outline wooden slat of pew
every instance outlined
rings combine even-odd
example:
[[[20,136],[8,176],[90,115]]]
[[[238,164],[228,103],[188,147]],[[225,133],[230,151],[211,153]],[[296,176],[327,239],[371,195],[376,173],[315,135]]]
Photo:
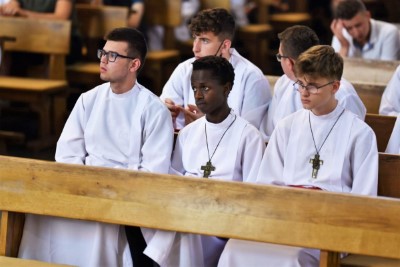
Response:
[[[400,61],[390,61],[374,60],[355,58],[344,58],[344,64],[343,77],[349,81],[353,83],[354,82],[383,85],[385,88],[394,73],[396,69],[400,64]]]
[[[400,260],[400,200],[385,198],[358,196],[346,194],[271,186],[166,175],[107,168],[93,167],[0,156],[0,209],[5,215],[16,212],[55,216],[161,229],[272,243],[323,249],[322,258],[330,260],[321,261],[321,266],[338,266],[337,253],[328,253],[328,251],[345,251],[356,254],[385,257]],[[9,240],[4,229],[13,228],[3,219],[0,244],[7,244],[6,248],[0,246],[0,255],[5,255],[8,247],[19,245],[18,240]]]
[[[1,76],[0,77],[0,99],[29,103],[31,109],[38,114],[40,126],[38,134],[39,138],[28,143],[28,147],[34,149],[38,149],[54,145],[62,129],[65,119],[65,111],[66,109],[64,96],[65,90],[68,86],[66,80],[49,80]]]
[[[389,116],[374,114],[367,113],[366,115],[365,122],[372,128],[375,133],[377,139],[378,149],[379,152],[385,152],[387,145],[394,127],[394,125],[396,121],[396,117],[394,116]]]
[[[9,267],[67,267],[72,265],[57,264],[44,262],[33,260],[22,259],[9,257],[1,256],[0,257],[0,266]]]
[[[379,114],[379,108],[381,100],[382,95],[385,89],[386,85],[382,83],[366,82],[353,81],[351,82],[358,94],[364,104],[366,108],[368,113]]]
[[[15,143],[22,143],[25,139],[25,135],[21,133],[17,132],[10,131],[6,131],[0,130],[0,154],[5,155],[7,155],[7,144],[10,140],[11,141]]]
[[[15,42],[6,42],[4,45],[5,51],[14,51],[44,54],[49,55],[49,61],[47,69],[47,73],[44,74],[44,78],[48,79],[61,80],[65,79],[65,57],[69,52],[70,30],[71,21],[40,19],[34,19],[14,17],[6,17],[2,16],[0,19],[0,23],[3,27],[0,27],[0,35],[15,38]]]
[[[0,17],[0,36],[9,36],[15,38],[15,42],[8,42],[4,44],[5,52],[14,51],[38,53],[48,56],[47,72],[40,78],[31,79],[31,78],[4,76],[0,77],[0,99],[24,102],[29,104],[31,109],[39,114],[39,128],[38,139],[28,143],[29,148],[39,149],[53,145],[61,132],[65,117],[66,109],[66,97],[67,83],[65,79],[65,57],[69,52],[70,33],[71,21],[20,18],[16,17]]]
[[[379,176],[378,191],[378,195],[384,197],[396,198],[400,198],[400,155],[396,155],[383,153],[379,153]],[[400,266],[400,260],[396,260],[384,258],[353,254],[341,260],[341,266],[346,267],[396,267]]]

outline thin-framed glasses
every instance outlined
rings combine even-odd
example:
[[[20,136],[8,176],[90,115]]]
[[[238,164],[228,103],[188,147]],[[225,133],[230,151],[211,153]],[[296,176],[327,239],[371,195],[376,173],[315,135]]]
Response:
[[[312,94],[316,94],[318,93],[318,89],[322,88],[326,86],[334,83],[336,81],[331,81],[325,84],[320,86],[312,85],[303,85],[298,79],[294,84],[293,82],[293,86],[300,94],[302,89],[307,91],[308,93]]]
[[[134,59],[136,58],[132,57],[121,55],[116,52],[111,52],[113,51],[106,52],[106,51],[102,49],[98,49],[97,52],[97,56],[100,60],[103,56],[106,56],[108,62],[115,62],[118,57],[130,59]]]
[[[290,58],[287,56],[282,55],[278,53],[277,52],[276,57],[277,61],[280,62],[281,62],[282,58]]]

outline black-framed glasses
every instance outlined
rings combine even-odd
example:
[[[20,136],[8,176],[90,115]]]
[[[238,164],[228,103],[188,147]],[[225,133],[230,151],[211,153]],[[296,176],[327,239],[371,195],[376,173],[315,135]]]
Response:
[[[130,59],[134,59],[136,58],[132,57],[121,55],[116,52],[111,52],[113,51],[106,52],[106,51],[102,49],[98,49],[97,52],[97,56],[100,60],[103,56],[106,56],[108,62],[115,62],[118,57]]]
[[[293,87],[299,92],[301,92],[302,89],[307,91],[308,93],[312,94],[316,94],[318,93],[318,89],[322,88],[326,86],[334,83],[336,81],[331,81],[325,84],[320,86],[312,85],[303,85],[298,79],[294,84],[293,82]]]
[[[282,55],[278,53],[277,52],[276,57],[277,61],[280,62],[281,62],[282,58],[290,58],[287,56]]]

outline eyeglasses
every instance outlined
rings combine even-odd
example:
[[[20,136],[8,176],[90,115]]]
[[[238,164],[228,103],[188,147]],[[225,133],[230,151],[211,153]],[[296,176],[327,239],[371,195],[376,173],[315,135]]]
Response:
[[[287,56],[285,56],[278,53],[277,55],[276,53],[276,58],[278,62],[281,62],[282,58],[290,58]]]
[[[103,56],[106,56],[107,60],[107,61],[111,62],[115,62],[118,57],[131,59],[135,59],[136,58],[132,57],[121,55],[116,52],[111,52],[113,51],[106,52],[106,51],[102,49],[98,49],[97,52],[97,56],[100,60]]]
[[[293,87],[299,92],[301,92],[302,89],[307,91],[308,93],[313,94],[317,94],[319,89],[326,86],[334,83],[336,81],[332,81],[320,86],[312,85],[303,85],[299,80],[294,83],[293,82]]]

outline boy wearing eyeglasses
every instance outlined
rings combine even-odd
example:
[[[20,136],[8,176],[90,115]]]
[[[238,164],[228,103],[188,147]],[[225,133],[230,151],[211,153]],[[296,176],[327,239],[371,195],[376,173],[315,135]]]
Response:
[[[343,58],[330,46],[313,46],[298,57],[294,66],[294,71],[297,82],[303,108],[281,120],[276,127],[265,151],[257,178],[257,183],[268,184],[306,189],[321,190],[376,196],[378,179],[378,154],[375,134],[369,126],[356,115],[343,107],[334,96],[339,90],[341,77],[343,70]],[[237,240],[231,239],[227,243],[218,266],[268,266],[315,267],[319,266],[319,250],[293,247]]]
[[[106,36],[106,44],[98,53],[100,60],[100,78],[106,82],[80,96],[66,123],[57,145],[55,158],[57,162],[85,165],[138,170],[168,174],[173,140],[173,130],[170,113],[163,103],[152,93],[137,82],[136,77],[143,65],[147,50],[145,39],[139,31],[131,28],[116,28]],[[133,266],[131,255],[124,227],[109,224],[60,218],[31,215],[27,215],[19,253],[19,257],[78,266]]]
[[[251,122],[258,130],[264,116],[267,112],[269,104],[272,98],[268,81],[260,69],[239,54],[235,49],[231,47],[235,31],[235,21],[233,17],[227,10],[220,8],[214,8],[201,11],[192,18],[189,28],[193,37],[193,49],[194,57],[185,61],[178,65],[165,85],[162,93],[160,97],[166,104],[171,112],[176,129],[181,129],[186,125],[204,115],[195,104],[195,100],[193,92],[191,88],[190,79],[192,71],[192,62],[199,58],[212,55],[223,57],[229,61],[234,68],[235,74],[235,79],[233,87],[228,99],[228,104],[236,114]]]
[[[266,134],[265,139],[268,140],[278,122],[285,117],[294,112],[302,108],[300,97],[296,89],[298,85],[295,84],[297,80],[294,74],[294,66],[297,59],[301,53],[311,47],[319,44],[319,39],[313,30],[306,26],[297,25],[290,27],[277,35],[280,40],[279,52],[276,57],[281,64],[282,69],[284,73],[277,81],[274,87],[274,93],[273,98],[269,107],[267,116],[263,121],[261,126],[262,130],[261,132]],[[354,88],[349,82],[342,78],[339,89],[336,96],[340,104],[357,115],[364,120],[366,113],[366,109]]]

